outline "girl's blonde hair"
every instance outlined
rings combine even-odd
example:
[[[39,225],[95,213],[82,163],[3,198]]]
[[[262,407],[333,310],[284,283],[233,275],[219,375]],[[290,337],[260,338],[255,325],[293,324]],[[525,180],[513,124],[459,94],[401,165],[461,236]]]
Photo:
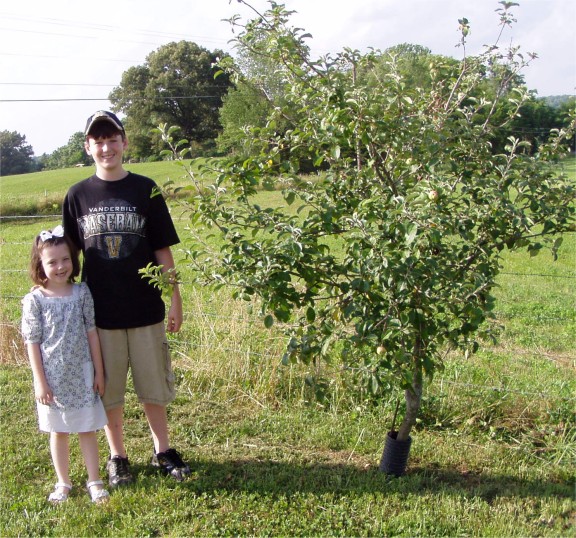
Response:
[[[31,259],[29,269],[29,274],[34,284],[42,286],[46,283],[47,278],[42,265],[41,256],[43,249],[47,246],[56,246],[65,243],[68,247],[73,267],[69,281],[73,282],[80,273],[79,251],[76,247],[66,235],[62,237],[52,236],[48,239],[42,240],[40,233],[35,239],[32,246],[31,255]],[[52,230],[47,231],[52,233]]]

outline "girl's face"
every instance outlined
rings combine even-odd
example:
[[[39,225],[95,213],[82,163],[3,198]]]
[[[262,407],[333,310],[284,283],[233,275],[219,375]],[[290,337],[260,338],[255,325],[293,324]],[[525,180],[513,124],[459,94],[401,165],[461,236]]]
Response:
[[[48,245],[44,246],[41,252],[40,257],[43,269],[48,281],[47,285],[62,285],[68,283],[73,271],[73,264],[69,249],[66,243],[62,243],[57,245]]]

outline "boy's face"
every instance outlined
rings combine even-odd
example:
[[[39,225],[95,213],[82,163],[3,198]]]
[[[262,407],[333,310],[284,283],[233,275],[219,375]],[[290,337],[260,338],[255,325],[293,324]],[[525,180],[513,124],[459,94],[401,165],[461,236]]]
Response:
[[[122,163],[123,153],[127,146],[127,140],[119,133],[109,134],[98,136],[88,135],[85,144],[85,149],[88,154],[92,156],[97,167],[107,170],[114,170],[122,167]]]

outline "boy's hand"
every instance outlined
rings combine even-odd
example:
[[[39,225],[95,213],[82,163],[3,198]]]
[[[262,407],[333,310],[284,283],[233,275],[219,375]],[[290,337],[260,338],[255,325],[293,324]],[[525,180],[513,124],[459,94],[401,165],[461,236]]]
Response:
[[[183,315],[182,302],[179,293],[173,293],[172,299],[170,307],[168,311],[167,317],[167,321],[166,330],[172,333],[177,333],[180,329],[182,325],[183,319]]]

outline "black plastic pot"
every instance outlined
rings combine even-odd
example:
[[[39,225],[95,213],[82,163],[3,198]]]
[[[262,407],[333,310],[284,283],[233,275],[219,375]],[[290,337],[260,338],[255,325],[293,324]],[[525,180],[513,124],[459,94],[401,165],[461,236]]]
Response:
[[[388,431],[384,449],[380,463],[379,470],[385,473],[399,477],[403,475],[406,470],[412,439],[409,435],[408,440],[400,441],[397,440],[398,431]]]

